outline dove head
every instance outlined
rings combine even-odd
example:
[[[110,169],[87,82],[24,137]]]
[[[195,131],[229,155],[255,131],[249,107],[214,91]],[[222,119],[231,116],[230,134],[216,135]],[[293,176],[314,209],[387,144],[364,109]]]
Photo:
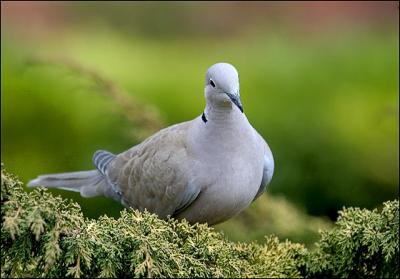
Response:
[[[231,64],[225,63],[217,63],[210,67],[207,72],[205,82],[205,95],[207,104],[213,107],[232,107],[236,106],[243,113],[243,108],[240,99],[239,82],[239,78],[237,70]]]

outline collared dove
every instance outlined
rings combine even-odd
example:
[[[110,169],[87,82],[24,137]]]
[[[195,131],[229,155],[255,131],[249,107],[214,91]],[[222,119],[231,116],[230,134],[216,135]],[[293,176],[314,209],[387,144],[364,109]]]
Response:
[[[134,147],[117,155],[101,150],[95,152],[93,159],[96,170],[44,175],[30,181],[28,186],[42,186],[80,192],[82,197],[106,196],[120,202],[125,206],[156,213],[161,219],[170,216],[179,219],[185,218],[191,223],[206,223],[210,225],[222,222],[234,216],[243,210],[263,192],[271,180],[274,169],[274,162],[270,148],[264,140],[250,124],[244,113],[240,98],[238,73],[232,65],[225,63],[217,63],[208,69],[205,81],[205,92],[206,106],[204,112],[193,120],[173,125],[161,130]]]

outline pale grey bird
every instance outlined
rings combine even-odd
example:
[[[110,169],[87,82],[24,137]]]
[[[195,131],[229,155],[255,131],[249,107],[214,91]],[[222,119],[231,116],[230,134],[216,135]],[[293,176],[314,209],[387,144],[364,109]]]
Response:
[[[264,192],[272,177],[274,169],[274,161],[270,148],[264,140],[250,124],[244,113],[240,98],[238,73],[232,65],[225,63],[217,63],[208,69],[205,81],[205,92],[206,106],[202,115],[190,121],[174,125],[161,130],[134,147],[117,155],[101,150],[94,153],[93,160],[96,170],[44,175],[30,181],[28,186],[42,186],[80,192],[82,197],[106,196],[120,202],[125,206],[156,213],[161,219],[170,216],[180,219],[185,218],[191,223],[206,222],[211,225],[222,222],[234,216],[246,208],[253,201]]]

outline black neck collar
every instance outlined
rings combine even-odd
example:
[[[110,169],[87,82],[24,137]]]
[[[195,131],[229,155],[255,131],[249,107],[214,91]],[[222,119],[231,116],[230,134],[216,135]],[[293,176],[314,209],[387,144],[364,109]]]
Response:
[[[201,117],[203,122],[205,123],[209,120],[206,118],[205,112],[203,112],[202,117]]]

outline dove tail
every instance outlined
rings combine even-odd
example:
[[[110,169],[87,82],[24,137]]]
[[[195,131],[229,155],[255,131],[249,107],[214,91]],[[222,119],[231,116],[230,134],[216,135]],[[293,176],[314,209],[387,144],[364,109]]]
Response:
[[[103,175],[97,170],[92,170],[88,171],[84,171],[64,173],[55,174],[41,175],[37,178],[28,182],[28,187],[43,186],[47,188],[56,188],[70,191],[79,192],[82,197],[92,197],[100,195],[104,195],[104,193],[107,188],[107,183]]]
[[[82,197],[92,197],[102,195],[115,199],[117,201],[121,201],[121,194],[114,184],[109,184],[107,180],[107,169],[110,164],[116,157],[115,155],[107,151],[99,150],[94,153],[93,162],[97,169],[95,170],[74,172],[54,174],[42,175],[35,179],[30,181],[27,185],[30,187],[43,186],[47,188],[56,188],[80,193]]]

